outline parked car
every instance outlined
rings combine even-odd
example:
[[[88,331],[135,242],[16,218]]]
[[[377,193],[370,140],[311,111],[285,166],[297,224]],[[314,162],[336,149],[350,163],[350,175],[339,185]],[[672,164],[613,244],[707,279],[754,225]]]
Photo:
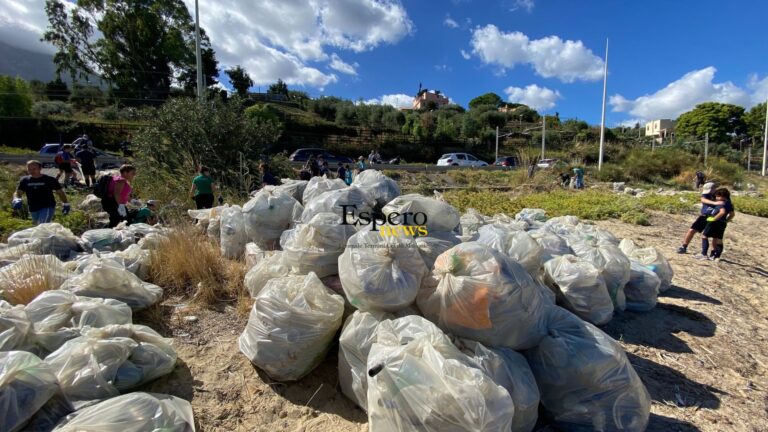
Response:
[[[331,164],[336,164],[340,162],[346,164],[350,164],[355,162],[351,158],[343,156],[337,156],[323,149],[317,148],[302,148],[295,151],[289,156],[289,160],[295,162],[304,162],[308,160],[312,154],[316,157],[322,156],[324,160]]]
[[[97,169],[109,169],[118,168],[125,160],[118,155],[94,148],[93,148],[92,149],[96,154],[96,158],[95,162]],[[43,163],[44,167],[53,167],[55,155],[59,152],[60,146],[58,143],[47,143],[39,150],[40,158],[40,162]]]
[[[437,162],[437,166],[471,166],[475,167],[488,166],[488,163],[485,162],[468,153],[449,153],[441,156]]]
[[[556,159],[542,159],[537,163],[537,167],[540,168],[545,169],[554,167],[557,164],[558,160]]]
[[[497,159],[494,163],[495,166],[510,167],[515,167],[519,166],[519,161],[517,157],[511,156],[502,156],[497,158]]]

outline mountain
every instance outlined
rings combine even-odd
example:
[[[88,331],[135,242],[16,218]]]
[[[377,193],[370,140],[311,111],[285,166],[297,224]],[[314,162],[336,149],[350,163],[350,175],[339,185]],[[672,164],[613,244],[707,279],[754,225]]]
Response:
[[[0,41],[0,74],[16,77],[17,76],[27,80],[37,79],[45,82],[50,81],[56,78],[55,67],[52,54],[34,52],[12,46]]]

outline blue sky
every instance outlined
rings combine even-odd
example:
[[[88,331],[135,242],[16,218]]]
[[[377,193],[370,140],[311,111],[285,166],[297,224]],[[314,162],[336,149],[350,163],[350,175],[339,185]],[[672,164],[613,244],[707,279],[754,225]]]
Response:
[[[712,100],[740,104],[748,108],[768,97],[768,69],[765,52],[768,35],[763,25],[768,13],[768,2],[737,0],[640,1],[596,0],[401,0],[200,0],[201,24],[209,34],[222,67],[242,64],[261,89],[281,77],[293,88],[306,91],[313,96],[332,95],[355,100],[403,105],[422,86],[439,90],[464,107],[474,96],[493,91],[507,100],[526,103],[566,118],[576,117],[599,124],[602,92],[602,68],[606,37],[610,38],[607,123],[611,126],[656,118],[673,118],[701,102]],[[45,26],[44,0],[4,0],[0,6],[0,39],[7,43],[40,51],[51,51],[37,39]],[[184,0],[192,10],[195,0]]]

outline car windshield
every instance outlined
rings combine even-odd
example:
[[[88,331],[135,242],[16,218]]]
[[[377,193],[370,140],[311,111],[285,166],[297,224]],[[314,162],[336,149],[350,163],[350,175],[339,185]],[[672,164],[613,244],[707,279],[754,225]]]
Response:
[[[441,156],[440,159],[448,159],[452,157],[452,155],[450,154],[445,154]]]

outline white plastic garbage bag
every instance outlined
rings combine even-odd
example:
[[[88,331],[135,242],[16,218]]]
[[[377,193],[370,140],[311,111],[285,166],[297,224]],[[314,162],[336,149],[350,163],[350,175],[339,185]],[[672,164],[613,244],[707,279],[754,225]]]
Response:
[[[364,230],[357,233],[348,240],[347,247],[339,259],[339,276],[346,296],[351,305],[360,310],[379,310],[393,312],[400,310],[413,303],[422,281],[428,270],[413,239],[394,236],[383,236],[377,231]]]
[[[601,276],[599,271],[592,263],[573,255],[564,255],[545,262],[545,282],[558,293],[558,303],[577,314],[581,318],[597,325],[601,325],[610,321],[613,315],[614,307],[604,281]]]
[[[164,235],[168,233],[169,229],[165,229],[158,225],[151,225],[144,223],[135,223],[125,227],[122,231],[133,237],[135,239],[140,239],[145,237],[151,234],[162,234]]]
[[[313,272],[306,276],[294,276],[272,279],[256,298],[246,327],[239,339],[239,348],[252,363],[267,373],[271,378],[281,381],[294,381],[300,379],[314,369],[323,359],[341,323],[344,309],[344,299],[328,290]]]
[[[573,250],[575,255],[593,264],[600,272],[601,276],[606,283],[606,287],[616,310],[621,311],[625,310],[626,306],[626,299],[624,289],[630,277],[630,260],[618,247],[611,243],[600,243],[595,245],[585,242],[577,242],[570,244]]]
[[[33,354],[22,351],[0,352],[0,414],[0,430],[11,432],[20,431],[30,419],[59,389],[57,379],[50,366]]]
[[[303,194],[308,183],[306,180],[287,179],[285,178],[281,180],[282,184],[277,186],[268,185],[263,187],[262,190],[270,190],[286,194],[292,197],[300,203],[303,201]],[[259,191],[252,193],[254,197]]]
[[[337,215],[333,213],[318,213],[306,223],[298,224],[295,228],[285,231],[282,235],[280,241],[284,263],[291,266],[293,274],[306,274],[313,272],[319,277],[323,277],[338,274],[338,259],[346,247],[347,239],[357,232],[354,226],[341,224]]]
[[[349,186],[341,179],[329,179],[325,176],[315,176],[309,180],[304,190],[302,198],[302,203],[306,206],[315,198],[328,191],[347,188]]]
[[[94,212],[99,212],[103,210],[101,203],[101,198],[98,197],[92,194],[88,194],[78,206],[78,210],[79,209],[83,211]]]
[[[508,391],[514,403],[514,415],[511,431],[516,432],[532,432],[537,420],[540,395],[535,379],[525,357],[512,349],[503,347],[489,348],[478,342],[467,339],[456,338],[453,343],[475,363],[477,367],[492,379],[496,384],[500,385]]]
[[[175,366],[177,356],[170,339],[166,339],[147,326],[126,324],[124,325],[111,325],[100,328],[83,328],[81,336],[71,340],[46,357],[45,362],[52,367],[59,381],[61,389],[70,401],[80,401],[114,397],[122,391],[131,389],[171,372]]]
[[[674,271],[668,261],[659,250],[653,247],[640,248],[636,246],[632,240],[628,239],[623,239],[619,245],[620,249],[632,260],[637,261],[650,269],[658,276],[661,282],[659,289],[661,293],[672,287],[671,282],[674,275]]]
[[[360,217],[360,213],[365,212],[371,215],[375,202],[365,189],[356,187],[349,187],[342,189],[337,189],[326,192],[314,198],[307,203],[300,220],[305,223],[312,219],[316,215],[322,213],[334,213],[337,218],[336,223],[342,223],[345,219],[348,224],[352,224]],[[346,210],[346,218],[344,215]]]
[[[134,243],[134,237],[132,233],[124,230],[117,230],[109,228],[103,229],[95,229],[84,232],[81,238],[83,247],[87,252],[96,251],[100,251],[107,252],[124,250],[129,246]]]
[[[29,243],[21,244],[17,246],[7,246],[0,248],[0,262],[8,263],[16,261],[26,254],[41,254],[41,240],[34,240]]]
[[[518,220],[503,213],[499,213],[494,215],[491,219],[490,223],[500,224],[512,230],[521,230],[523,231],[529,229],[529,223],[524,220]]]
[[[79,330],[87,326],[92,327],[102,327],[114,324],[132,324],[132,312],[129,306],[122,302],[110,299],[79,297],[67,291],[59,290],[43,292],[25,307],[25,311],[32,325],[32,338],[37,345],[47,352],[55,351],[68,340],[80,336]]]
[[[123,266],[125,269],[134,274],[142,280],[146,280],[149,276],[151,261],[151,250],[143,249],[137,244],[135,244],[122,251],[110,253],[101,254],[102,258],[111,260],[116,262]]]
[[[244,284],[249,293],[252,298],[256,298],[269,281],[274,278],[289,276],[291,273],[291,267],[284,262],[283,251],[276,251],[271,255],[260,261],[246,273],[244,280]]]
[[[302,205],[291,196],[281,192],[275,191],[261,190],[241,208],[245,225],[245,231],[249,240],[255,243],[264,249],[274,249],[284,231],[291,228],[296,221],[300,219],[303,209]]]
[[[651,269],[636,261],[631,260],[631,267],[630,278],[625,287],[626,303],[627,310],[634,311],[648,311],[652,309],[656,306],[661,281],[657,275]]]
[[[478,234],[478,230],[484,225],[490,222],[490,218],[481,214],[476,210],[472,208],[468,208],[460,217],[461,233],[464,236],[472,236]]]
[[[234,259],[238,259],[242,257],[248,238],[245,228],[245,223],[243,214],[240,206],[235,205],[222,210],[220,225],[221,241],[221,253],[225,258]]]
[[[402,225],[426,225],[429,231],[452,231],[460,225],[460,216],[457,210],[449,204],[443,201],[433,198],[426,197],[416,194],[408,194],[396,198],[384,206],[382,210],[383,214],[389,218],[391,213],[396,213],[400,216],[391,216],[393,220]],[[426,217],[426,222],[422,224],[422,217],[416,213],[423,213]],[[407,212],[410,216],[405,216]]]
[[[168,237],[162,234],[158,233],[150,233],[144,237],[139,240],[137,244],[139,245],[141,249],[148,250],[155,250],[159,248],[164,242],[168,241]]]
[[[8,237],[8,246],[16,246],[32,242],[36,240],[40,240],[40,252],[44,254],[51,254],[56,256],[61,259],[67,259],[72,252],[76,253],[80,248],[77,237],[68,229],[57,223],[44,223],[37,226],[13,233]]]
[[[550,311],[548,322],[549,333],[538,346],[524,353],[536,379],[541,395],[542,405],[558,426],[564,430],[629,431],[644,431],[648,422],[650,411],[650,399],[649,394],[618,343],[599,329],[561,308],[554,307]]]
[[[118,300],[126,304],[134,310],[139,310],[150,306],[161,300],[163,289],[156,285],[143,282],[135,275],[116,262],[108,260],[100,260],[88,264],[83,270],[82,274],[76,275],[68,279],[65,283],[61,285],[60,289],[69,291],[79,296],[108,298]]]
[[[528,231],[528,233],[542,248],[542,253],[541,258],[543,264],[553,258],[564,255],[573,254],[573,251],[563,237],[544,229],[540,229],[536,230]]]
[[[246,244],[245,249],[245,262],[248,269],[253,267],[267,257],[272,255],[275,251],[270,251],[264,250],[255,243],[251,242]]]
[[[191,403],[174,396],[140,392],[136,392],[115,397],[77,411],[68,416],[59,423],[53,431],[58,432],[79,432],[88,431],[111,432],[195,432],[194,418]]]
[[[547,221],[545,209],[537,209],[525,208],[518,212],[515,216],[515,220],[528,222],[529,225],[535,222],[539,222],[542,223]]]
[[[524,267],[527,272],[533,276],[537,276],[542,265],[542,258],[543,250],[537,242],[527,233],[523,231],[514,231],[500,224],[489,224],[480,228],[479,233],[478,242],[493,248],[499,252],[511,258]]]
[[[413,238],[419,250],[420,254],[426,265],[429,273],[433,268],[435,262],[440,255],[460,243],[458,237],[449,237],[443,236],[438,238],[431,235],[435,233],[430,233],[430,236]]]
[[[0,269],[0,296],[3,292],[14,293],[18,297],[32,299],[39,291],[57,289],[69,278],[73,275],[55,255],[26,255],[14,263]]]
[[[368,410],[369,428],[370,432],[395,431],[409,432],[510,431],[515,410],[512,399],[508,392],[475,366],[470,358],[459,351],[440,330],[424,318],[416,316],[408,316],[400,319],[382,321],[376,330],[374,342],[370,350],[367,361],[368,373]]]
[[[581,241],[593,243],[607,243],[615,245],[618,245],[619,241],[614,235],[607,230],[597,227],[598,226],[583,223],[579,223],[576,227],[574,232],[568,237],[569,243],[573,241]]]
[[[531,277],[522,266],[491,248],[477,242],[466,242],[458,245],[438,257],[431,276],[427,277],[418,294],[417,303],[424,316],[436,324],[445,331],[458,336],[478,341],[491,346],[505,346],[515,349],[525,349],[536,345],[546,332],[544,312],[549,303]]]
[[[352,183],[352,186],[361,188],[365,190],[367,195],[371,196],[380,207],[385,205],[400,195],[401,191],[396,181],[386,176],[380,171],[373,169],[368,169],[356,175]]]
[[[7,351],[27,349],[29,345],[28,338],[31,332],[32,325],[22,305],[12,306],[7,301],[0,300],[0,352]]]

